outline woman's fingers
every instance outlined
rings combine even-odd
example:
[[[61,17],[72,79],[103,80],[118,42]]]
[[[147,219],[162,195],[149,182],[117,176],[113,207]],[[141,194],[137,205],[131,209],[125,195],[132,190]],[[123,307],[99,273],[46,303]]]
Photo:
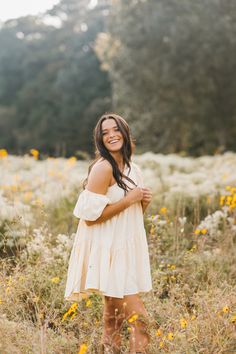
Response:
[[[150,202],[152,197],[152,193],[150,189],[145,187],[141,189],[143,190],[143,196],[142,201],[146,202]]]

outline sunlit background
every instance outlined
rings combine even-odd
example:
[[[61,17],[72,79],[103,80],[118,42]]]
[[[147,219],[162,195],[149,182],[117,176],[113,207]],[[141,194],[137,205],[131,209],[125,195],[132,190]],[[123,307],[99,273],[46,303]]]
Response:
[[[148,151],[197,156],[235,150],[236,116],[235,96],[236,90],[235,69],[235,29],[236,7],[232,1],[225,2],[213,0],[195,2],[191,1],[137,0],[126,2],[122,0],[63,0],[61,1],[22,2],[10,1],[1,5],[0,56],[0,146],[15,154],[23,154],[31,148],[39,149],[41,153],[56,156],[79,155],[84,152],[92,156],[93,152],[92,131],[98,118],[103,112],[112,111],[124,116],[129,123],[137,145],[136,153]]]
[[[0,4],[0,334],[0,353],[82,354],[97,353],[103,324],[103,301],[98,294],[84,296],[80,303],[67,304],[64,295],[68,263],[78,224],[73,211],[94,154],[92,132],[98,118],[106,111],[114,111],[128,119],[137,148],[131,160],[140,167],[145,187],[152,189],[152,199],[144,214],[144,224],[147,237],[154,291],[142,295],[149,317],[151,343],[149,353],[202,353],[206,354],[236,353],[236,166],[236,59],[236,0],[105,0],[9,1]],[[129,353],[129,335],[138,318],[134,315],[122,325],[122,353]],[[140,262],[132,248],[119,253],[128,261],[130,256],[134,265]],[[111,243],[108,255],[110,266],[116,257]]]

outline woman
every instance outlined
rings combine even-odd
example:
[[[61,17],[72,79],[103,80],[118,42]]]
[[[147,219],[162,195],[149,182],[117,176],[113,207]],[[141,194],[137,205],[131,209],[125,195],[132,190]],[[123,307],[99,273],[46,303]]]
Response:
[[[96,150],[96,158],[89,168],[88,176],[83,185],[84,189],[80,195],[74,209],[74,215],[80,219],[69,262],[65,296],[65,300],[72,301],[79,301],[86,294],[97,292],[103,295],[104,308],[103,317],[104,324],[101,345],[103,353],[120,353],[121,339],[120,329],[124,320],[128,320],[131,329],[130,336],[130,353],[144,353],[149,341],[146,321],[147,313],[139,294],[150,291],[152,287],[148,249],[143,220],[143,214],[152,197],[150,189],[144,187],[141,172],[138,166],[131,161],[134,145],[127,122],[121,117],[113,113],[103,115],[98,121],[94,131],[94,139]]]

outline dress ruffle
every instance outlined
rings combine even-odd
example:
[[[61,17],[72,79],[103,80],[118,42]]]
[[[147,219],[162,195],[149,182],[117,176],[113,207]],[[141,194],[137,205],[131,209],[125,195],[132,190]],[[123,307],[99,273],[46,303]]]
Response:
[[[110,203],[110,199],[105,195],[100,194],[92,192],[86,189],[84,189],[80,194],[78,198],[77,202],[73,211],[73,214],[78,218],[85,220],[93,221],[97,219],[102,213],[102,212],[106,205]]]

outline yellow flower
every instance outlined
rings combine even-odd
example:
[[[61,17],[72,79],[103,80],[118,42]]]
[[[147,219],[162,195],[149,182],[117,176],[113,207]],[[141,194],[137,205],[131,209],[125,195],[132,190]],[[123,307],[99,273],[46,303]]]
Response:
[[[86,307],[90,307],[92,304],[92,302],[89,298],[86,302]]]
[[[201,231],[200,230],[200,229],[196,229],[194,232],[194,234],[198,235],[198,233],[199,235]]]
[[[137,320],[138,316],[139,315],[136,314],[132,315],[132,317],[127,321],[130,323],[131,323]]]
[[[4,158],[8,156],[8,153],[6,149],[0,149],[0,158]]]
[[[78,353],[79,354],[85,354],[87,352],[88,346],[86,344],[82,344],[80,347],[80,349]]]
[[[39,155],[39,151],[35,149],[31,149],[30,152],[36,160],[38,159]]]
[[[70,308],[70,310],[75,311],[77,309],[78,305],[76,302],[72,304]]]
[[[229,191],[230,189],[231,191],[231,185],[230,187],[229,185],[224,188]]]
[[[193,322],[196,318],[196,316],[194,315],[193,316],[192,314],[191,319]]]
[[[206,230],[205,228],[201,230],[201,233],[205,235],[207,232],[207,228]]]
[[[156,336],[162,336],[163,333],[161,329],[158,329],[156,332]]]
[[[168,340],[172,341],[174,338],[174,334],[171,332],[169,332],[167,336]]]
[[[231,317],[230,322],[232,323],[236,323],[236,314],[235,314]]]
[[[187,326],[187,320],[185,318],[181,318],[180,321],[181,328],[186,328]]]
[[[229,307],[228,306],[224,306],[222,309],[223,313],[228,313],[229,311]]]
[[[67,160],[67,163],[72,166],[76,163],[77,159],[77,158],[73,156],[71,157]]]
[[[160,210],[161,215],[162,214],[166,214],[167,212],[167,208],[166,207],[162,207]]]
[[[172,269],[170,270],[175,270],[176,268],[177,267],[173,264],[173,266],[172,264],[170,268]]]
[[[131,331],[131,327],[129,326],[128,325],[127,329],[130,333]]]
[[[159,344],[159,348],[163,348],[164,344],[164,342],[162,340]]]
[[[53,277],[52,279],[51,277],[51,282],[57,284],[60,282],[60,278],[58,277]]]
[[[220,205],[224,205],[226,196],[224,195],[223,194],[220,198]]]

